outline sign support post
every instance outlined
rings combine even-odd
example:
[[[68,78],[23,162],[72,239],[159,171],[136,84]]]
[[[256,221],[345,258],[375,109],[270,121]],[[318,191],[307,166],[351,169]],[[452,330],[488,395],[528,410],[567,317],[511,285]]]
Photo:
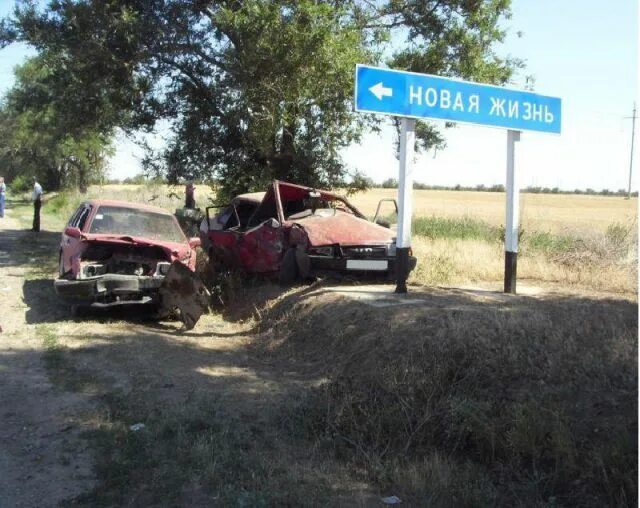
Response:
[[[415,139],[415,119],[429,119],[489,126],[508,130],[507,141],[507,208],[506,215],[504,292],[516,294],[516,283],[519,225],[519,188],[515,167],[515,142],[520,140],[520,131],[527,131],[560,134],[562,121],[562,102],[560,98],[537,94],[530,91],[513,89],[439,76],[357,64],[355,75],[354,108],[356,112],[381,114],[401,118],[399,198],[399,216],[396,244],[396,293],[406,293],[411,239],[412,192],[413,182],[412,173]]]
[[[505,250],[504,293],[516,294],[517,261],[519,228],[519,203],[520,193],[519,184],[515,167],[515,142],[520,140],[520,131],[510,129],[507,133],[507,151],[506,206]]]
[[[411,240],[412,201],[413,185],[413,164],[415,144],[415,119],[401,117],[400,150],[399,157],[400,161],[399,184],[399,212],[396,243],[396,293],[407,293],[406,283],[409,271],[409,255]]]

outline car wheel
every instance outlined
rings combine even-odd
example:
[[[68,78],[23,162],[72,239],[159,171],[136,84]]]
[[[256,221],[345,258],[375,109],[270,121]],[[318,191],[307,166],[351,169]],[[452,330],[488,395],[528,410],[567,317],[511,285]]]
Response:
[[[279,285],[286,286],[293,284],[298,277],[298,268],[296,260],[296,255],[295,248],[289,248],[285,253],[282,260],[279,273]]]

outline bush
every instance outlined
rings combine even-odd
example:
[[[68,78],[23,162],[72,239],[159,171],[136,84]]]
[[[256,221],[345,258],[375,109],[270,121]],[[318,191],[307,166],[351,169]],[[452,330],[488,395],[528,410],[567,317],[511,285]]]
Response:
[[[397,188],[398,186],[398,180],[394,178],[389,178],[385,180],[381,183],[382,188]]]
[[[439,217],[434,216],[430,217],[420,217],[413,220],[413,234],[430,238],[467,239],[476,239],[490,241],[498,240],[500,237],[499,229],[490,225],[485,222],[468,217],[456,218]]]
[[[30,191],[32,187],[32,182],[31,178],[25,175],[17,175],[12,181],[10,185],[10,189],[14,194],[18,194]]]

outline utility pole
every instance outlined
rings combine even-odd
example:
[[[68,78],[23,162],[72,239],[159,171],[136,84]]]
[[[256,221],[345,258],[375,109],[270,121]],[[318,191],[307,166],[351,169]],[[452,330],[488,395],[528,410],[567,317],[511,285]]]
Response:
[[[633,155],[634,145],[635,131],[636,109],[636,105],[634,101],[633,113],[632,117],[632,135],[631,144],[630,159],[629,172],[628,193],[626,199],[630,199],[631,195],[632,167],[633,169]]]

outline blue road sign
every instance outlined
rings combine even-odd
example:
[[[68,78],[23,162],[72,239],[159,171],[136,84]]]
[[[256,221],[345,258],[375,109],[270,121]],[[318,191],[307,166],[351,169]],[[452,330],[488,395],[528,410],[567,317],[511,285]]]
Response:
[[[356,69],[355,100],[355,110],[361,112],[376,113],[420,119],[427,118],[477,124],[508,129],[556,133],[561,133],[561,99],[537,94],[530,92],[423,74],[359,65]]]

